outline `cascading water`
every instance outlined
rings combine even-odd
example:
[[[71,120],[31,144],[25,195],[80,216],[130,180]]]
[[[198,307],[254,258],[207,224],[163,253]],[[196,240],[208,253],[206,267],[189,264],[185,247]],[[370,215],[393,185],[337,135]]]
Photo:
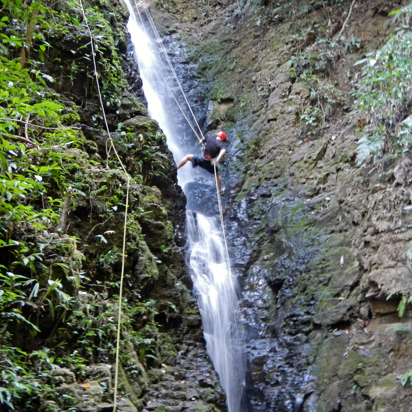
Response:
[[[216,221],[203,215],[188,212],[187,217],[188,242],[190,246],[190,258],[189,263],[193,281],[198,297],[199,308],[201,313],[205,339],[207,343],[207,350],[212,360],[226,394],[229,411],[238,412],[240,408],[245,376],[244,353],[242,331],[237,320],[238,310],[238,305],[234,282],[227,264],[224,244],[220,227],[216,225]]]
[[[207,217],[194,210],[187,210],[187,225],[188,263],[199,305],[208,353],[219,376],[221,384],[226,394],[229,412],[240,412],[246,372],[246,361],[244,351],[244,341],[242,329],[238,320],[239,308],[236,292],[236,282],[231,273],[226,246],[220,226],[219,218]],[[186,115],[180,115],[181,121],[176,115],[176,106],[183,106],[182,94],[177,102],[175,95],[180,89],[174,79],[175,73],[165,65],[166,56],[162,56],[163,46],[156,33],[145,5],[132,0],[126,0],[130,13],[128,27],[135,49],[135,56],[143,83],[143,88],[148,104],[149,115],[157,121],[165,134],[169,148],[177,162],[190,149],[183,146],[180,137]],[[178,181],[183,188],[202,172],[187,165],[179,170]],[[207,195],[205,202],[211,202]],[[216,212],[218,207],[216,200]]]

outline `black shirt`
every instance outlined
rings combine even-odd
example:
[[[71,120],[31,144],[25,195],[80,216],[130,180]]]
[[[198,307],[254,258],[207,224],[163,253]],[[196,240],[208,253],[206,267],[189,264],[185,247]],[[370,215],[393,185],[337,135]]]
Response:
[[[204,157],[208,159],[211,158],[215,158],[219,155],[220,151],[224,149],[224,147],[221,142],[218,141],[213,138],[209,137],[208,137],[204,140],[205,144]]]

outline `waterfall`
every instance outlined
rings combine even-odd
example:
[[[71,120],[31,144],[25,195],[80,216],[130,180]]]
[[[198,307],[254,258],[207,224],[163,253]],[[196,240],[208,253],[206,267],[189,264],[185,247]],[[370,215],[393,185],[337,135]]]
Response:
[[[226,394],[228,408],[230,412],[240,412],[246,373],[243,330],[238,320],[239,306],[236,291],[236,280],[232,275],[227,257],[219,216],[205,216],[195,210],[188,210],[186,222],[187,238],[187,260],[192,278],[201,314],[207,351],[219,376],[221,384]],[[183,144],[181,139],[182,129],[188,129],[184,115],[176,116],[177,103],[172,95],[178,92],[179,88],[174,78],[174,73],[170,71],[162,54],[162,44],[154,33],[144,6],[130,0],[126,0],[130,13],[128,27],[135,50],[135,56],[143,83],[143,88],[148,104],[149,115],[157,121],[165,134],[168,146],[177,162],[186,154],[193,151],[194,145],[190,149]],[[202,176],[203,170],[193,169],[189,164],[179,170],[178,181],[188,197],[191,193],[186,193],[185,184],[193,182],[194,176]],[[214,199],[206,194],[205,202],[210,202]],[[180,94],[179,106],[185,104]],[[210,174],[208,178],[214,182],[214,177]],[[218,206],[216,200],[216,213]]]
[[[198,302],[202,318],[205,339],[207,344],[207,351],[212,360],[226,394],[228,407],[230,412],[236,412],[240,411],[245,375],[243,336],[237,317],[239,313],[236,293],[235,283],[227,264],[224,243],[220,227],[215,220],[200,214],[187,212],[187,226],[189,249],[189,262],[191,274],[198,298]]]

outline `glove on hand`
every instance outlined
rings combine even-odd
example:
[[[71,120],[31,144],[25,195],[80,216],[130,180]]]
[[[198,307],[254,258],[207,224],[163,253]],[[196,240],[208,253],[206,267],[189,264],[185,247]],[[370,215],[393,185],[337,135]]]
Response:
[[[213,158],[212,160],[211,158],[211,163],[213,166],[217,166],[218,164],[218,159],[217,158]]]

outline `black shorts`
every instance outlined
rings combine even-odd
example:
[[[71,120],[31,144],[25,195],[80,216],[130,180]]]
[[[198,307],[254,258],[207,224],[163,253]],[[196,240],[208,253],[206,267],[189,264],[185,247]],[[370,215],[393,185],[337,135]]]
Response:
[[[214,174],[215,171],[215,167],[212,165],[210,161],[198,156],[193,156],[192,159],[192,166],[194,167],[199,166],[207,171],[212,174]],[[216,172],[218,172],[218,168],[216,166]]]

